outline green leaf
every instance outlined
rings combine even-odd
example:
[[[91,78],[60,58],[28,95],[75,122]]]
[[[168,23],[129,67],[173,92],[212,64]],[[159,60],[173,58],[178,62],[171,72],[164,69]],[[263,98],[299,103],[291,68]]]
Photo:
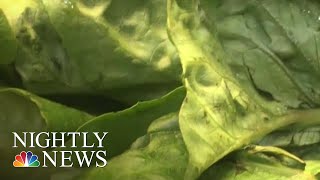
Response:
[[[138,139],[127,152],[124,153],[119,156],[112,159],[105,168],[99,169],[93,169],[80,179],[101,179],[124,180],[150,180],[154,179],[161,180],[170,180],[183,179],[188,161],[188,154],[178,127],[174,124],[178,124],[178,112],[163,116],[154,122],[150,127],[148,134]]]
[[[4,13],[0,7],[0,65],[3,64],[7,64],[12,63],[17,53],[17,44],[15,38],[15,36]]]
[[[305,171],[311,174],[316,176],[319,180],[320,174],[320,143],[312,145],[299,147],[289,148],[289,152],[290,151],[300,157],[303,158],[306,163]]]
[[[243,83],[251,82],[260,93],[267,99],[280,102],[284,105],[293,108],[303,108],[319,106],[320,102],[320,84],[319,80],[320,74],[319,47],[319,15],[320,5],[318,2],[310,0],[305,1],[293,0],[251,0],[253,1],[239,0],[213,1],[203,0],[200,5],[206,16],[206,21],[214,26],[218,33],[218,37],[221,42],[228,57],[227,61],[235,75],[236,78]]]
[[[306,168],[306,172],[310,172],[308,173],[313,174],[319,178],[320,176],[320,158],[319,158],[315,160],[307,160],[306,163],[307,164]]]
[[[211,179],[227,180],[231,179],[236,180],[259,179],[293,180],[297,179],[306,180],[317,180],[314,176],[302,170],[288,167],[272,157],[261,154],[251,154],[244,152],[239,152],[232,156],[223,160],[212,166],[198,179],[202,180]]]
[[[206,15],[206,22],[212,25],[216,28],[218,37],[228,57],[226,60],[234,73],[236,78],[242,83],[246,83],[251,82],[260,94],[264,97],[272,101],[276,101],[290,108],[298,108],[302,109],[316,106],[319,107],[319,89],[320,85],[319,80],[320,74],[318,53],[319,49],[319,17],[317,12],[320,8],[319,3],[312,1],[303,1],[296,0],[292,1],[284,0],[278,1],[274,0],[250,1],[241,0],[211,1],[204,0],[199,4]],[[278,145],[282,146],[293,145],[305,145],[318,143],[320,139],[318,128],[294,127],[291,126],[273,133],[263,139],[262,145]],[[283,7],[287,7],[282,11],[277,11]]]
[[[55,132],[59,131],[68,132],[74,132],[78,127],[94,117],[86,113],[61,105],[47,100],[20,89],[8,88],[0,88],[0,137],[1,141],[0,146],[1,169],[5,169],[5,175],[12,177],[25,176],[26,171],[21,171],[17,172],[12,165],[15,156],[23,150],[27,149],[19,145],[19,148],[12,148],[13,144],[13,136],[12,132],[22,133],[23,132]],[[31,173],[31,176],[37,176],[44,175],[48,170],[44,170],[35,174]],[[36,148],[30,148],[31,151],[36,154],[42,151],[44,149]],[[43,143],[45,139],[41,139],[41,143]]]
[[[11,141],[12,131],[22,132],[20,131],[39,131],[43,130],[48,131],[75,131],[78,127],[94,117],[83,112],[52,102],[32,94],[23,90],[11,88],[0,88],[0,99],[1,97],[0,106],[0,114],[1,131],[4,136],[10,136],[2,139],[10,139]],[[2,143],[3,146],[8,143]],[[27,121],[29,123],[24,123]]]
[[[167,139],[171,141],[168,144],[170,150],[175,147],[179,148],[184,144],[179,131],[178,118],[178,112],[185,95],[185,87],[180,87],[161,98],[149,101],[138,103],[132,107],[122,111],[104,114],[89,121],[80,127],[77,131],[82,132],[109,132],[103,145],[107,153],[107,158],[110,159],[118,155],[120,156],[114,159],[121,159],[119,163],[117,160],[111,160],[105,168],[94,168],[90,170],[80,170],[81,173],[78,177],[79,170],[75,169],[71,170],[69,173],[61,171],[54,176],[60,176],[70,179],[73,175],[75,179],[81,179],[84,173],[88,174],[87,178],[101,179],[105,176],[119,176],[119,178],[135,178],[133,171],[126,168],[132,167],[141,168],[141,172],[145,167],[138,167],[139,159],[138,154],[159,153],[158,158],[152,159],[152,157],[145,160],[152,164],[157,164],[149,169],[155,169],[146,176],[152,178],[157,167],[161,168],[165,168],[165,159],[170,159],[172,162],[171,167],[177,162],[171,157],[177,154],[167,157],[166,155],[156,151],[156,147],[166,143]],[[68,150],[72,151],[77,150],[84,151],[88,150],[91,151],[96,149],[88,149],[80,147],[76,148],[69,148],[72,142],[68,141],[66,145],[68,148],[56,148],[55,151],[63,151]],[[172,174],[172,178],[185,175],[183,169],[180,169],[177,174]],[[152,143],[152,148],[147,151],[140,152],[140,149]],[[86,143],[98,143],[95,138],[89,136]],[[120,154],[129,149],[139,149],[129,155],[125,155],[128,153]],[[77,144],[83,144],[82,139],[77,139]],[[77,167],[77,160],[74,159],[73,167]],[[187,159],[184,157],[178,157],[185,160],[184,164],[187,165]],[[127,163],[126,158],[133,159]],[[186,152],[185,148],[180,150],[178,151]],[[164,147],[163,151],[167,151],[166,146],[162,146]],[[137,139],[138,139],[132,146],[131,144]],[[142,173],[138,176],[143,176]],[[115,164],[120,163],[119,166]],[[123,165],[125,167],[118,167]],[[119,169],[121,173],[118,172]]]
[[[77,0],[62,1],[58,0],[45,0],[41,1],[34,1],[38,4],[34,6],[27,6],[22,13],[18,15],[19,19],[14,25],[21,49],[16,62],[16,67],[28,89],[39,94],[77,94],[81,93],[105,95],[131,104],[140,101],[161,97],[181,84],[180,79],[181,69],[179,59],[175,48],[168,39],[166,28],[166,3],[160,0],[152,1],[144,1],[134,0],[129,3],[125,1],[115,1],[103,0],[99,1]]]
[[[75,131],[78,127],[94,117],[86,113],[49,101],[20,89],[8,88],[0,88],[0,109],[1,139],[3,140],[1,144],[1,148],[6,148],[11,147],[12,141],[12,132],[27,132],[54,131]]]
[[[187,96],[182,106],[179,117],[181,131],[189,153],[189,165],[185,177],[187,179],[195,179],[207,168],[229,153],[246,145],[253,142],[271,132],[282,127],[301,121],[309,122],[313,124],[319,124],[319,110],[313,110],[297,111],[288,109],[288,106],[284,103],[266,98],[264,94],[258,89],[253,81],[245,82],[239,81],[229,67],[228,59],[216,33],[212,26],[208,24],[203,13],[199,7],[199,1],[180,1],[170,0],[168,3],[168,29],[171,39],[177,48],[182,62],[184,81],[187,91]],[[309,102],[306,94],[305,102],[311,105],[318,103],[315,101]],[[250,80],[252,75],[247,75]]]
[[[264,137],[263,138],[260,142],[258,143],[262,145],[277,146],[302,146],[315,144],[320,142],[320,128],[319,126],[306,128],[302,128],[299,125],[295,126],[289,126],[283,129],[279,130],[276,131]]]
[[[163,97],[158,99],[144,102],[140,102],[132,107],[125,110],[113,113],[108,113],[95,118],[82,125],[77,131],[82,132],[108,132],[108,134],[104,146],[107,150],[108,158],[118,155],[128,149],[134,140],[146,134],[150,125],[154,120],[159,118],[165,115],[173,113],[178,111],[185,96],[185,89],[182,87],[180,87]],[[93,136],[91,140],[90,136],[86,142],[93,143],[98,143],[96,139]],[[162,125],[158,125],[155,127],[151,126],[152,131],[157,131],[155,130]],[[177,127],[179,125],[173,126],[172,124],[168,124],[173,127]],[[82,142],[77,142],[77,144],[81,144]],[[83,139],[78,139],[80,141]]]
[[[99,117],[87,123],[80,128],[79,131],[109,131],[106,147],[109,158],[120,153],[129,148],[131,143],[136,139],[128,151],[112,159],[104,169],[92,169],[87,172],[85,176],[77,178],[84,179],[101,179],[106,178],[115,179],[182,179],[184,174],[187,163],[187,152],[179,129],[178,120],[178,111],[185,96],[185,88],[179,88],[161,99],[139,103],[131,108],[120,112],[107,114]]]

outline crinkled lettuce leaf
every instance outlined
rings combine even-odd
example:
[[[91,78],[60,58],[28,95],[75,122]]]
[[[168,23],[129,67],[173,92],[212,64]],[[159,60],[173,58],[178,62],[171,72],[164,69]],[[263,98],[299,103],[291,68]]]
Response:
[[[305,108],[319,106],[320,100],[320,83],[319,79],[320,75],[319,56],[319,17],[318,12],[320,8],[320,3],[312,0],[303,1],[295,0],[253,0],[249,1],[243,0],[223,0],[212,1],[202,0],[200,4],[201,8],[205,13],[205,20],[210,28],[213,26],[218,33],[218,37],[228,57],[225,61],[227,61],[238,80],[242,83],[249,81],[262,96],[272,101],[277,101],[291,108]]]
[[[277,1],[276,0],[248,1],[241,0],[211,1],[204,0],[200,2],[201,9],[206,13],[205,20],[211,27],[214,26],[220,41],[228,57],[226,60],[234,73],[236,78],[242,83],[251,82],[260,95],[271,101],[276,101],[290,108],[297,108],[302,109],[315,107],[319,107],[319,94],[320,80],[319,57],[318,53],[319,49],[319,16],[317,13],[320,7],[319,3],[315,1],[300,1],[296,0],[292,1],[285,0]],[[313,127],[309,129],[305,127],[299,128],[294,128],[290,127],[283,130],[278,131],[264,138],[263,143],[270,143],[274,145],[302,145],[311,144],[319,142],[319,134],[318,127]]]
[[[118,156],[113,158],[109,161],[107,166],[101,169],[91,169],[74,177],[74,179],[103,179],[105,178],[117,180],[127,180],[143,179],[147,180],[160,179],[168,180],[185,179],[185,174],[188,164],[188,152],[179,129],[179,112],[172,112],[157,119],[149,126],[147,134],[139,138],[132,144],[130,149]],[[315,173],[310,172],[309,168],[317,168],[310,162],[306,161],[307,165],[305,166],[305,161],[301,160],[288,152],[277,148],[263,147],[255,148],[255,152],[247,150],[242,150],[228,156],[215,164],[202,174],[199,179],[281,179],[291,179],[316,180]]]
[[[17,18],[12,21],[19,44],[19,50],[15,61],[15,65],[27,89],[39,94],[77,94],[82,93],[103,95],[131,103],[144,100],[160,97],[175,88],[179,86],[181,73],[180,62],[174,46],[169,41],[166,30],[166,1],[115,1],[106,0],[100,1],[78,0],[69,0],[65,1],[57,0],[35,0],[25,6],[19,14],[12,14]],[[9,9],[3,1],[1,5]],[[11,15],[8,10],[8,16]]]
[[[211,16],[201,9],[201,1],[180,1],[170,0],[168,3],[168,30],[171,38],[178,50],[181,60],[183,68],[183,78],[187,91],[187,95],[180,111],[179,118],[181,131],[189,153],[189,165],[185,177],[187,179],[195,179],[207,168],[231,152],[253,142],[262,137],[275,130],[301,121],[310,122],[315,125],[319,124],[319,110],[315,109],[311,110],[304,110],[307,108],[317,107],[318,101],[317,90],[310,92],[304,81],[297,83],[299,77],[292,76],[287,73],[287,69],[282,67],[278,61],[270,61],[271,65],[277,67],[281,73],[286,73],[284,77],[289,78],[283,83],[290,83],[295,82],[293,86],[289,87],[283,86],[279,87],[277,92],[283,90],[292,89],[298,93],[300,104],[307,104],[303,107],[299,106],[294,106],[269,97],[272,91],[269,92],[261,88],[252,80],[253,76],[246,64],[248,62],[242,61],[241,56],[233,57],[229,57],[222,44],[215,29],[217,24],[206,19],[206,16]],[[240,69],[246,71],[243,75],[248,78],[243,81],[236,78],[239,75],[231,69],[229,62],[233,60],[243,65]],[[311,81],[317,77],[311,69],[309,76]],[[255,69],[264,68],[267,65],[256,64]],[[253,63],[259,63],[260,58],[255,58]],[[262,84],[268,80],[259,79]],[[259,74],[265,71],[259,69]],[[313,84],[315,90],[318,84]],[[288,99],[286,96],[281,98]],[[268,75],[265,73],[263,77]],[[298,108],[294,110],[291,108]]]
[[[11,131],[49,131],[109,131],[108,140],[105,145],[108,155],[111,159],[105,168],[90,169],[75,179],[192,179],[312,179],[320,178],[318,150],[320,139],[320,96],[319,25],[320,2],[310,0],[303,1],[295,0],[160,0],[94,0],[16,0],[14,7],[11,0],[1,0],[0,5],[0,65],[0,85],[9,85],[21,77],[24,87],[29,91],[49,97],[53,95],[101,95],[131,104],[144,100],[155,99],[147,102],[139,103],[128,109],[95,117],[84,112],[46,100],[23,90],[8,88],[0,89],[0,110],[1,136],[8,141],[0,146],[2,152],[9,146]],[[185,87],[166,94],[180,85],[181,80]],[[8,73],[8,67],[15,68]],[[250,145],[255,143],[266,146]],[[288,151],[274,146],[281,146]]]

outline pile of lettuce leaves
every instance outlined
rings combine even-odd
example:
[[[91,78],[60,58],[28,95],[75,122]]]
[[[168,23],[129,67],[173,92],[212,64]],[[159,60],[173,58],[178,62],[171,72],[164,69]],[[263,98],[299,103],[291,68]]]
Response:
[[[195,179],[206,180],[248,180],[255,179],[278,180],[320,180],[320,2],[316,0],[14,0],[0,0],[0,165],[2,178],[58,179],[163,180]],[[108,156],[108,165],[103,168],[67,168],[13,169],[12,164],[13,158],[22,148],[12,148],[12,132],[39,132],[43,131],[54,132],[109,132],[105,146]],[[43,149],[30,149],[35,153]]]

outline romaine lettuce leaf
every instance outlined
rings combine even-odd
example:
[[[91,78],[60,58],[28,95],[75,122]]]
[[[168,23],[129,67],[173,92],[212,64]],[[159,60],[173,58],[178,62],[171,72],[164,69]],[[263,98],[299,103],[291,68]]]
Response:
[[[209,1],[205,0],[201,0],[200,5],[205,14],[205,20],[210,28],[213,26],[218,33],[218,37],[228,57],[226,60],[234,73],[234,77],[242,83],[251,82],[262,96],[271,101],[277,101],[291,108],[305,108],[319,106],[320,100],[320,84],[319,80],[320,74],[319,57],[318,53],[319,49],[319,16],[317,13],[320,8],[320,3],[310,0],[305,1],[293,0],[254,0],[250,1],[242,0]]]
[[[241,81],[237,79],[235,74],[231,69],[227,59],[230,58],[226,54],[214,28],[216,24],[211,24],[205,20],[206,15],[199,6],[202,1],[180,1],[170,0],[168,3],[168,30],[171,38],[178,50],[181,60],[183,68],[183,78],[187,91],[187,95],[180,111],[179,119],[181,131],[189,153],[189,165],[185,177],[187,179],[195,179],[207,168],[231,152],[253,142],[258,139],[275,130],[300,121],[311,122],[316,125],[320,123],[319,118],[319,110],[303,110],[299,111],[290,109],[292,107],[285,103],[272,99],[266,98],[265,93],[261,92],[253,81],[249,71],[247,76],[250,81]],[[309,106],[303,108],[314,107],[317,103],[317,99],[315,94],[306,92],[307,88],[302,88],[301,83],[293,87],[300,93],[301,101]],[[257,65],[262,68],[265,65]]]
[[[168,39],[166,28],[166,3],[160,0],[154,1],[143,1],[135,0],[130,2],[105,0],[101,1],[69,0],[64,1],[58,0],[34,0],[32,5],[26,5],[21,14],[14,14],[18,18],[13,24],[19,44],[19,50],[15,61],[15,65],[27,89],[38,94],[96,94],[103,95],[131,103],[144,100],[160,97],[180,85],[180,77],[181,71],[180,62],[175,48]]]
[[[66,177],[60,169],[41,170],[31,176],[38,179],[43,175],[50,176],[57,171],[57,179],[66,179],[81,173],[74,179],[198,179],[293,179],[320,179],[319,147],[320,139],[320,104],[319,17],[320,3],[313,0],[175,0],[34,0],[16,0],[12,6],[12,0],[0,0],[0,85],[26,88],[29,92],[19,89],[0,88],[0,138],[5,139],[0,146],[1,158],[6,164],[16,151],[10,151],[11,131],[109,131],[108,140],[105,145],[110,161],[106,168],[81,169],[73,168]],[[57,97],[69,97],[69,95],[80,97],[92,95],[114,99],[127,106],[138,103],[130,108],[117,112],[106,113],[98,117],[51,101]],[[10,168],[5,175],[14,176],[24,176],[23,172],[15,174]],[[86,105],[98,111],[97,104],[92,106],[88,101]],[[184,86],[166,94],[180,85],[182,81]],[[30,92],[44,96],[39,97]]]

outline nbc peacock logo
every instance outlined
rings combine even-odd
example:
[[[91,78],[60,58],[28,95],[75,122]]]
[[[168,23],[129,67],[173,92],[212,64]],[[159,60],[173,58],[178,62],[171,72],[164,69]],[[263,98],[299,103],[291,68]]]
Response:
[[[13,166],[16,167],[39,167],[40,165],[40,161],[39,163],[37,155],[33,155],[33,153],[29,151],[27,153],[24,151],[21,152],[21,153],[15,156],[15,161],[13,162]]]

